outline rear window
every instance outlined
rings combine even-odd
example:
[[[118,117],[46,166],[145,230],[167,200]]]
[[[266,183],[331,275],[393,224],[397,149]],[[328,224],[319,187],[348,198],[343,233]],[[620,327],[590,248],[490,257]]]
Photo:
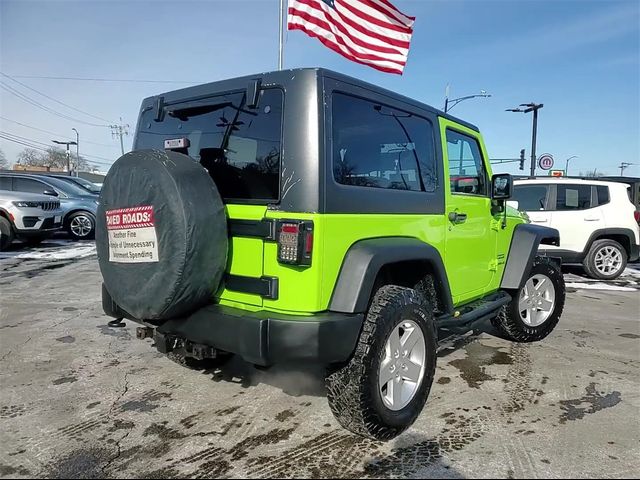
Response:
[[[546,205],[546,200],[548,188],[546,185],[516,185],[514,189],[513,199],[518,202],[518,209],[521,211],[535,211],[544,210]]]
[[[245,93],[235,93],[216,96],[196,102],[166,106],[164,117],[159,123],[155,121],[156,114],[155,109],[143,113],[137,134],[136,149],[164,149],[164,140],[188,139],[189,146],[181,151],[203,165],[213,178],[223,198],[227,201],[271,202],[279,198],[282,131],[283,93],[280,89],[266,89],[261,91],[257,108],[246,108]]]
[[[591,208],[591,185],[587,185],[569,184],[565,185],[559,184],[557,187],[557,205],[556,209],[561,211],[572,210],[582,210]]]
[[[333,166],[334,179],[340,184],[354,186],[389,189],[434,192],[437,183],[433,127],[428,120],[410,113],[383,105],[336,92],[333,96],[332,112]]]

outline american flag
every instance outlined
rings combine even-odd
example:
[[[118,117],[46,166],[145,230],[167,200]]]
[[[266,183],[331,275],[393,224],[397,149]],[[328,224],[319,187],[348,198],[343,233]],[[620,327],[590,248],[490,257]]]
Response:
[[[288,30],[301,30],[311,37],[315,37],[325,45],[350,60],[390,73],[402,74],[408,55],[415,17],[407,16],[401,12],[387,0],[288,0]]]

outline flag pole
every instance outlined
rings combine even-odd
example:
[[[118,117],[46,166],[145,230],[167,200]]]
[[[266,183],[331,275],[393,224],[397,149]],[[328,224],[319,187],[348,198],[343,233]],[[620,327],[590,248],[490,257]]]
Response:
[[[283,39],[284,11],[284,0],[279,0],[279,8],[280,8],[278,17],[279,19],[279,49],[278,66],[278,70],[283,70],[284,43]]]

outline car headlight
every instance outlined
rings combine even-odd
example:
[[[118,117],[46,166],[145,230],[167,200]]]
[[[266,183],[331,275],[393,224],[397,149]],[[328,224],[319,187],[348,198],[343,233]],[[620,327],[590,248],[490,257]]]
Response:
[[[12,201],[13,205],[20,208],[39,208],[40,206],[39,202],[19,201]]]

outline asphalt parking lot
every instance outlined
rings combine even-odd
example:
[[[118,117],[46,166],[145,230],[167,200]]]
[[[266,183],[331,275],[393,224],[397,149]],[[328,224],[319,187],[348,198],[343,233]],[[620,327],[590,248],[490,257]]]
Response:
[[[51,241],[36,249],[0,253],[0,476],[67,478],[128,477],[164,478],[183,477],[414,477],[494,477],[498,478],[577,477],[638,477],[640,473],[640,265],[631,266],[620,280],[608,285],[584,279],[576,268],[565,274],[569,293],[563,317],[554,334],[539,344],[512,344],[486,333],[473,333],[447,341],[439,353],[437,375],[428,404],[413,428],[393,441],[380,443],[358,438],[341,429],[333,419],[325,399],[320,370],[282,366],[261,372],[236,359],[218,371],[190,371],[154,351],[149,340],[136,340],[134,323],[122,329],[108,328],[100,306],[100,275],[92,244]]]

